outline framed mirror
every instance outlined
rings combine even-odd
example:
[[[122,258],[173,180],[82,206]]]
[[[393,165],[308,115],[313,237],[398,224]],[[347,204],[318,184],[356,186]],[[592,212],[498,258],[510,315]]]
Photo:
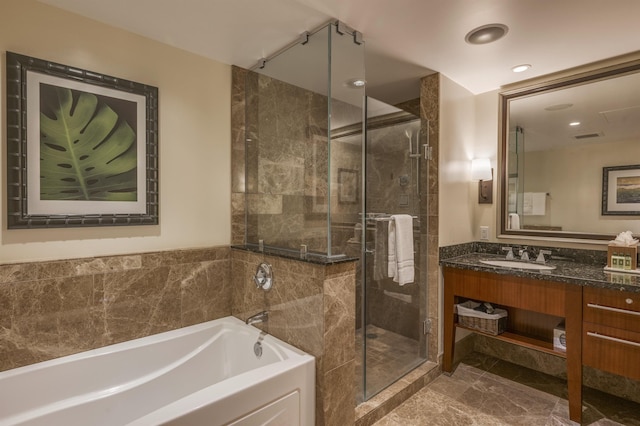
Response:
[[[622,231],[628,230],[640,235],[640,60],[635,60],[500,93],[501,185],[500,224],[501,236],[543,237],[589,240],[609,240]]]

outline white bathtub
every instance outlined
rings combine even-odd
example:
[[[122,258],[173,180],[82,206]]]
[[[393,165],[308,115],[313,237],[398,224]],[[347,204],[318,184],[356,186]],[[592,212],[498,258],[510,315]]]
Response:
[[[92,426],[139,425],[298,425],[314,425],[315,383],[315,359],[309,355],[232,317],[221,319],[19,368],[0,373],[0,425],[40,425],[55,426],[88,425]],[[254,353],[254,345],[260,338],[263,352],[259,359]]]

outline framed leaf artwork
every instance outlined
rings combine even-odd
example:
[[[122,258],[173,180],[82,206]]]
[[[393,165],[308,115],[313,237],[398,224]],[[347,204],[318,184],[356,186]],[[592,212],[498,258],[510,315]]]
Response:
[[[130,225],[154,225],[158,223],[158,88],[81,69],[7,52],[7,114],[8,228],[25,228]]]

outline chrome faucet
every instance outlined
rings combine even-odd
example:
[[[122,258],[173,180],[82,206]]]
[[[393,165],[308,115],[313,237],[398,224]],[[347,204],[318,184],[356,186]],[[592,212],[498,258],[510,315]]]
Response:
[[[545,255],[550,255],[553,253],[549,250],[542,250],[542,248],[539,252],[539,254],[536,260],[536,262],[541,263],[546,263]]]
[[[520,259],[523,261],[529,261],[529,256],[528,252],[527,247],[525,247],[519,250]]]
[[[502,251],[507,251],[506,260],[513,260],[514,258],[513,248],[511,247],[502,247]]]
[[[247,323],[245,324],[252,325],[258,323],[266,322],[268,320],[269,312],[267,311],[263,311],[247,318],[245,322]]]

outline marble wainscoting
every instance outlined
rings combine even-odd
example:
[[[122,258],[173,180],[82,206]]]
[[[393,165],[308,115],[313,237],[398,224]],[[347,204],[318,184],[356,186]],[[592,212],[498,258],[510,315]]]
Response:
[[[526,368],[566,380],[566,361],[562,358],[516,345],[511,344],[478,334],[474,336],[474,348],[475,352],[501,359]],[[587,387],[639,403],[640,403],[640,382],[589,367],[583,366],[583,385]]]
[[[229,246],[200,249],[165,251],[138,254],[0,265],[0,370],[6,370],[158,333],[231,315],[230,252]]]
[[[295,346],[316,357],[316,425],[350,425],[354,423],[355,391],[354,381],[355,361],[355,261],[327,265],[311,263],[236,249],[232,249],[231,262],[233,293],[232,314],[243,320],[261,311],[269,310],[268,322],[254,325],[272,335]],[[252,278],[260,262],[266,262],[272,265],[274,276],[274,287],[267,292],[256,288]]]

